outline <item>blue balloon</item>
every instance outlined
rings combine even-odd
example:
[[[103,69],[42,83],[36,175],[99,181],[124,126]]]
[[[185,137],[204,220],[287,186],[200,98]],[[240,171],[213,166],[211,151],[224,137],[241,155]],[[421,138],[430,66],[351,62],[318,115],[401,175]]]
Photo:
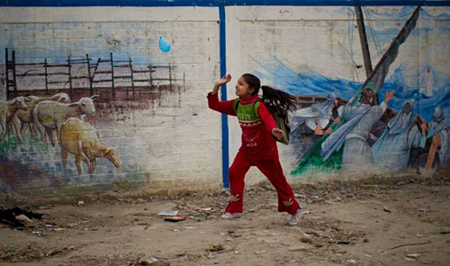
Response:
[[[161,51],[166,53],[170,51],[171,50],[171,46],[170,42],[165,39],[166,38],[160,37],[159,40],[159,47]]]

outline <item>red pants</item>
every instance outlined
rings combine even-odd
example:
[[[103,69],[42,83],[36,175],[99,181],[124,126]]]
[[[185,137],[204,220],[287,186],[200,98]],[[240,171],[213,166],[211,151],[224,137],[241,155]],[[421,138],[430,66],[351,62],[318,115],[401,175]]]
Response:
[[[291,186],[288,183],[284,174],[280,163],[278,157],[276,157],[270,160],[259,161],[253,160],[249,160],[242,151],[239,151],[232,165],[229,170],[230,191],[231,197],[225,212],[234,213],[243,213],[243,195],[245,183],[244,180],[246,174],[251,166],[256,166],[269,180],[276,189],[278,196],[278,212],[287,212],[294,215],[300,207],[297,201],[295,200]]]

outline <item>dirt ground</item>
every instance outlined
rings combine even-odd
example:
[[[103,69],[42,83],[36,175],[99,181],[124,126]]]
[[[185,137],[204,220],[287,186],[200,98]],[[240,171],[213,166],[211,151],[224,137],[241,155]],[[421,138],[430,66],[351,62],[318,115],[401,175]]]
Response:
[[[266,182],[247,188],[244,196],[245,206],[244,218],[232,221],[222,220],[220,216],[228,198],[227,191],[215,194],[192,193],[158,197],[89,202],[75,206],[42,206],[32,211],[44,214],[42,221],[33,219],[34,227],[21,230],[0,226],[0,265],[206,265],[436,265],[450,265],[450,177],[445,174],[436,174],[431,178],[409,177],[394,178],[374,177],[366,180],[341,182],[334,181],[312,184],[294,184],[293,188],[304,212],[301,224],[293,227],[287,226],[288,214],[277,212],[277,202],[275,190]],[[158,212],[178,210],[180,215],[186,217],[185,221],[174,222],[166,221]]]

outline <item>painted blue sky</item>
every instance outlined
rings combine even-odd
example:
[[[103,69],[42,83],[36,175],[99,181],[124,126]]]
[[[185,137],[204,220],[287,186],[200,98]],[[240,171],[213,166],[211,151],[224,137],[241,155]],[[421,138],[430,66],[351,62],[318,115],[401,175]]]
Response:
[[[348,101],[363,84],[360,82],[356,82],[343,79],[334,79],[313,71],[302,73],[298,73],[291,69],[277,58],[272,65],[266,65],[258,64],[262,69],[254,73],[261,78],[268,80],[278,88],[295,95],[320,95],[325,96],[331,92]],[[433,97],[427,97],[417,89],[406,84],[417,84],[417,82],[407,82],[405,74],[405,65],[401,64],[397,69],[389,71],[392,73],[383,86],[379,94],[380,102],[384,99],[386,91],[395,91],[393,99],[389,102],[388,106],[395,111],[398,111],[405,100],[413,100],[414,104],[414,113],[419,114],[427,120],[430,120],[435,107],[440,106],[443,110],[449,126],[450,126],[450,78],[446,77],[439,79],[435,75],[434,90]]]

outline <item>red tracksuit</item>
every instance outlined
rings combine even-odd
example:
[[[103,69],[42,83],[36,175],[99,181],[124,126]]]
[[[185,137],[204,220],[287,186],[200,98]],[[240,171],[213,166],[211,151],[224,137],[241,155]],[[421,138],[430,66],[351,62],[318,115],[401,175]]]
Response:
[[[278,196],[278,212],[287,212],[294,215],[300,207],[294,197],[292,189],[286,180],[279,160],[276,142],[271,132],[273,128],[276,128],[276,124],[272,116],[268,111],[264,104],[260,100],[258,110],[259,122],[249,127],[240,122],[242,130],[242,144],[237,155],[232,165],[229,170],[230,191],[231,197],[225,212],[234,213],[243,213],[243,195],[245,183],[245,176],[251,166],[256,166],[269,180],[276,189]],[[225,114],[237,116],[233,106],[235,100],[223,101],[218,101],[218,94],[214,94],[208,93],[208,100],[209,108]],[[258,99],[258,95],[239,100],[241,105],[253,104]]]

